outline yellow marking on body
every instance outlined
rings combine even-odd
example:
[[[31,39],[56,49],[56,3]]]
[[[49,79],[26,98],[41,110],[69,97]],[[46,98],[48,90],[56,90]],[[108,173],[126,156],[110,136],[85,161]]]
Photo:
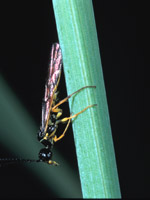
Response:
[[[47,140],[48,136],[48,133],[46,133],[46,134],[43,139],[43,140]]]

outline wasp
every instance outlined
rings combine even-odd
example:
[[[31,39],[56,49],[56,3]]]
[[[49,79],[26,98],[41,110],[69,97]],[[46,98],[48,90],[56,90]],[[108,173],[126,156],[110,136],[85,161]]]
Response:
[[[39,158],[38,160],[22,159],[0,159],[0,164],[3,162],[7,163],[8,162],[22,162],[20,161],[27,162],[44,162],[50,165],[54,165],[55,166],[59,165],[58,163],[52,160],[52,150],[55,142],[56,142],[64,137],[67,130],[71,121],[71,119],[76,117],[80,114],[84,112],[86,110],[91,107],[96,106],[96,104],[90,105],[85,108],[81,111],[73,115],[60,119],[61,116],[63,111],[62,110],[62,109],[58,107],[65,102],[71,97],[83,89],[88,88],[94,88],[97,86],[87,86],[83,87],[65,98],[57,103],[58,97],[57,99],[58,93],[57,89],[60,81],[60,80],[62,68],[62,55],[60,46],[57,42],[52,45],[51,53],[50,62],[48,69],[48,74],[45,85],[45,92],[44,97],[42,103],[42,116],[40,129],[37,135],[39,142],[43,144],[44,148],[41,149],[39,153]],[[67,123],[67,124],[62,134],[58,137],[57,135],[57,131],[58,125],[61,123]]]
[[[45,93],[42,105],[42,121],[39,133],[38,134],[38,140],[46,147],[42,149],[41,149],[39,153],[39,158],[40,160],[49,164],[56,165],[56,166],[59,164],[52,160],[51,161],[52,155],[52,150],[54,143],[63,138],[64,137],[72,118],[74,118],[89,108],[96,105],[96,104],[88,106],[81,111],[69,117],[64,117],[66,118],[60,119],[60,118],[62,114],[62,109],[58,107],[65,102],[73,95],[81,90],[85,88],[89,88],[90,87],[95,88],[95,86],[87,86],[83,87],[62,100],[58,103],[56,103],[58,93],[57,90],[58,85],[60,80],[62,65],[62,55],[60,45],[56,43],[52,45],[51,55],[51,59],[48,71],[48,77],[45,86]],[[66,128],[62,134],[58,138],[56,133],[59,123],[63,123],[67,122]]]

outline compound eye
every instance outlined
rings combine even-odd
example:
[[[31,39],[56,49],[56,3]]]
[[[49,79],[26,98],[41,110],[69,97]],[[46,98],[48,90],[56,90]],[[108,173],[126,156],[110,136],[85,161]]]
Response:
[[[39,155],[39,159],[43,161],[47,161],[51,160],[52,156],[52,152],[48,149],[44,148],[40,150]]]

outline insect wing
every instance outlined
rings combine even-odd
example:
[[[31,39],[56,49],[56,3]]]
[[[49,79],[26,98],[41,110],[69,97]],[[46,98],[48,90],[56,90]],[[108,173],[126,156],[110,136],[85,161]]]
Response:
[[[51,108],[53,100],[53,96],[57,88],[59,81],[61,73],[62,61],[62,56],[60,47],[58,43],[56,43],[52,45],[51,56],[50,64],[49,66],[48,73],[48,77],[45,86],[45,91],[44,100],[42,106],[42,130],[44,130],[46,132],[50,115]]]
[[[43,101],[42,104],[42,117],[41,128],[40,128],[42,132],[44,132],[45,126],[45,120],[46,106],[46,102]]]

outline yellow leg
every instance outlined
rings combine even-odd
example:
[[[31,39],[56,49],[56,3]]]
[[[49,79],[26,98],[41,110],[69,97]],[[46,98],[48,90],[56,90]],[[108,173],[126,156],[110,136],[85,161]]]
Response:
[[[55,108],[54,109],[55,105],[52,109],[52,112],[59,113],[57,112],[62,112],[62,109],[58,108],[59,107]]]
[[[65,122],[70,119],[77,117],[78,115],[82,113],[89,108],[95,106],[97,106],[97,104],[92,104],[94,105],[90,105],[85,108],[81,111],[72,116],[63,118],[63,119],[59,121],[61,122]]]
[[[54,136],[57,129],[57,127],[51,134],[50,136],[47,132],[45,136],[43,136],[45,137],[41,139],[40,142],[42,142],[44,140],[48,140],[53,136]]]
[[[74,118],[89,108],[95,106],[97,106],[97,104],[92,104],[94,105],[90,105],[85,108],[81,111],[72,116],[72,114],[70,117],[66,117],[60,120],[59,120],[56,122],[57,124],[63,122],[61,123],[68,121],[68,122],[64,131],[63,134],[62,134],[57,138],[56,134],[53,139],[54,141],[55,142],[56,142],[64,137],[67,130],[69,126],[71,119]]]
[[[56,142],[64,137],[67,130],[69,126],[71,119],[67,119],[69,120],[63,133],[57,138],[56,134],[53,139],[54,141],[55,142]]]
[[[56,118],[57,120],[62,114],[62,109],[61,109],[57,107],[58,108],[53,109],[52,107],[53,111],[53,112],[57,113]]]
[[[64,99],[62,100],[52,108],[52,112],[54,112],[54,109],[55,111],[57,107],[65,102],[73,95],[77,93],[83,89],[88,88],[96,88],[96,86],[87,86],[83,87],[70,95]]]
[[[92,104],[94,105],[90,105],[85,108],[81,111],[72,116],[63,118],[64,119],[58,120],[57,119],[56,124],[60,123],[63,122],[61,123],[68,121],[68,122],[64,131],[61,135],[57,138],[56,134],[53,139],[54,141],[55,142],[56,142],[64,137],[67,130],[69,126],[71,119],[74,118],[89,108],[98,105],[96,104]],[[71,96],[77,93],[83,89],[88,88],[96,88],[96,86],[86,86],[84,87],[83,87],[70,95],[64,99],[62,100],[52,108],[52,112],[54,112],[58,113],[58,117],[60,117],[62,113],[62,110],[57,107],[62,104],[68,100]]]

